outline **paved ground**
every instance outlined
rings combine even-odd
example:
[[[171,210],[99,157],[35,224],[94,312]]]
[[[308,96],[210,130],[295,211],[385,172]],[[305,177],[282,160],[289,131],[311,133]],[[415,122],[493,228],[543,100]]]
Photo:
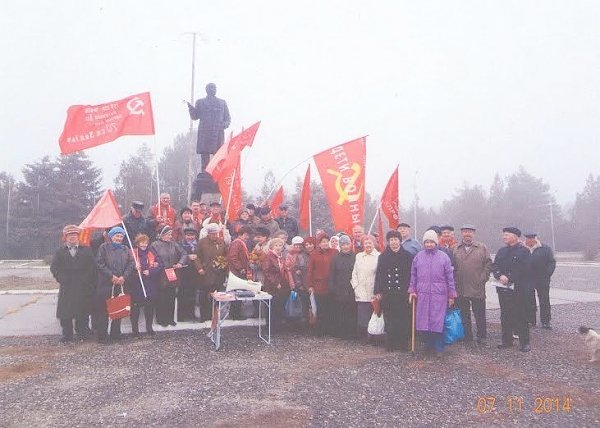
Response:
[[[205,337],[206,330],[162,332],[153,339],[127,339],[120,344],[107,346],[89,342],[67,345],[57,345],[58,335],[33,335],[41,329],[59,330],[53,315],[54,295],[0,296],[0,363],[0,426],[192,426],[433,426],[534,426],[579,427],[600,425],[600,365],[591,364],[582,340],[574,331],[581,324],[600,327],[599,266],[560,265],[553,282],[553,330],[532,329],[532,353],[523,354],[514,349],[499,352],[494,346],[499,342],[499,310],[488,309],[489,339],[485,346],[451,345],[441,360],[426,359],[418,349],[417,355],[384,352],[382,348],[329,338],[320,338],[289,332],[276,336],[271,346],[258,341],[254,327],[227,328],[224,332],[224,347],[216,353]],[[6,337],[7,322],[21,325],[21,336]],[[34,318],[32,309],[46,316]],[[489,293],[492,302],[496,293]]]

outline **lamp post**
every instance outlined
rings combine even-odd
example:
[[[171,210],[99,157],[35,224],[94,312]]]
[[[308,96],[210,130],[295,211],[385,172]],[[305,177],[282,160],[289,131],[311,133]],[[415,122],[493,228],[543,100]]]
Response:
[[[553,252],[556,253],[555,233],[554,221],[553,212],[553,203],[549,201],[548,205],[550,208],[550,215],[551,231],[551,235]]]

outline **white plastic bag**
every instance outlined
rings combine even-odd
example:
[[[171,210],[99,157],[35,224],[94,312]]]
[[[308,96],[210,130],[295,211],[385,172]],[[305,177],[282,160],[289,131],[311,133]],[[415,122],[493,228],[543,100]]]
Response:
[[[383,315],[378,315],[374,312],[371,317],[370,322],[369,320],[367,332],[371,335],[383,335],[384,333],[385,325]]]

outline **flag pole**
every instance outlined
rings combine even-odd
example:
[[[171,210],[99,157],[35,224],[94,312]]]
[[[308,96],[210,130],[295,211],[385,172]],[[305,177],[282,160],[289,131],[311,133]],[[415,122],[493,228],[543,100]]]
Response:
[[[156,175],[157,189],[157,201],[158,213],[160,216],[160,189],[159,172],[158,151],[158,150],[156,138],[154,135],[155,162]]]
[[[230,209],[230,204],[232,196],[233,188],[237,171],[236,167],[233,171],[229,192],[227,203],[226,214],[225,212],[224,226],[227,222]]]
[[[309,199],[308,203],[309,209],[309,236],[313,236],[312,231],[312,204],[310,198]]]
[[[380,209],[382,204],[381,201],[380,201],[376,211],[376,213],[372,221],[368,230],[367,234],[370,235],[372,229],[376,220],[378,215],[382,215],[380,213]]]
[[[136,268],[144,296],[144,298],[147,298],[146,288],[145,288],[141,273],[138,268],[139,264],[139,261],[134,250],[133,245],[126,227],[124,222],[122,220],[121,225],[122,225],[125,232],[126,237],[131,249],[132,253],[136,266]]]
[[[309,156],[311,157],[306,158],[286,172],[282,177],[278,183],[273,187],[268,195],[265,199],[267,201],[269,200],[274,191],[280,187],[283,181],[290,173],[303,164],[313,158],[313,156]]]

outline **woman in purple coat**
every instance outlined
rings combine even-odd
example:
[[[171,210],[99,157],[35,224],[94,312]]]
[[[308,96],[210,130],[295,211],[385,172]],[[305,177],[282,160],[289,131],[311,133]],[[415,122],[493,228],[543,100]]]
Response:
[[[424,250],[417,253],[413,260],[411,271],[410,285],[408,290],[410,303],[416,298],[416,330],[422,333],[425,343],[425,352],[435,351],[439,355],[444,349],[444,337],[443,333],[445,316],[448,307],[453,305],[457,294],[455,289],[452,264],[449,257],[437,248],[438,244],[438,238],[436,232],[429,229],[424,235],[423,240]]]

